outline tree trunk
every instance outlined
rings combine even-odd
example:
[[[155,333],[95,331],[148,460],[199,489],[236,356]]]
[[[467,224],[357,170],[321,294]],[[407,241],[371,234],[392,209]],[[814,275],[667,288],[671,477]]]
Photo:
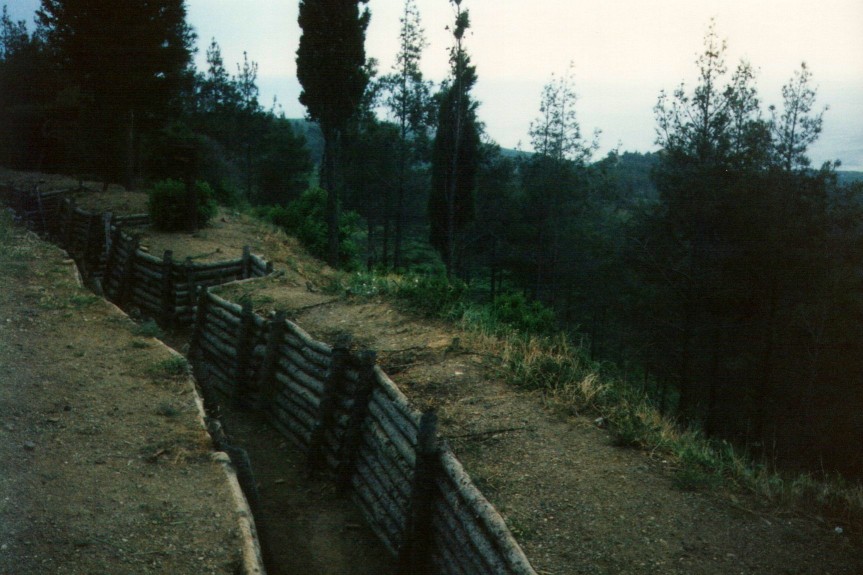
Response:
[[[324,185],[327,195],[325,215],[328,237],[328,251],[327,261],[330,266],[337,267],[339,262],[339,183],[337,174],[338,168],[338,152],[340,145],[340,134],[337,130],[329,129],[324,132],[325,145],[324,162],[325,166],[324,170],[325,180]]]

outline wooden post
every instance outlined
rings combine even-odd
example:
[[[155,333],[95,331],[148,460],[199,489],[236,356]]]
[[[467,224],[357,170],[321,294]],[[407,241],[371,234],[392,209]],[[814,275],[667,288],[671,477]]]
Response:
[[[161,322],[164,327],[172,327],[174,316],[174,304],[172,275],[173,261],[173,254],[172,250],[164,250],[161,272],[162,275],[161,280],[161,300],[162,312]]]
[[[197,303],[195,311],[193,332],[190,339],[188,356],[193,362],[196,360],[200,350],[200,342],[205,325],[209,296],[208,289],[204,286],[197,288],[196,295]]]
[[[186,257],[184,264],[185,277],[187,286],[187,304],[192,309],[195,305],[197,295],[198,287],[196,283],[196,275],[191,257]]]
[[[67,198],[64,202],[65,210],[65,219],[63,232],[62,236],[63,246],[71,255],[72,251],[72,237],[74,225],[74,204],[72,200]]]
[[[133,278],[136,255],[140,245],[140,235],[134,235],[127,258],[123,265],[122,273],[119,279],[119,284],[116,303],[122,308],[127,304],[129,297],[130,289],[133,282]]]
[[[237,355],[235,369],[235,389],[234,400],[237,406],[242,408],[251,407],[248,396],[251,391],[250,373],[254,325],[252,302],[246,297],[242,302],[241,320],[237,340]]]
[[[111,236],[110,240],[107,244],[109,247],[107,253],[106,261],[103,279],[103,289],[105,296],[112,300],[116,297],[116,293],[110,293],[110,285],[116,264],[117,254],[121,237],[121,230],[119,226],[115,226],[111,231]],[[118,289],[121,282],[118,277]]]
[[[321,471],[327,467],[325,434],[330,431],[334,431],[337,423],[338,398],[345,384],[344,374],[347,364],[352,339],[350,335],[342,334],[337,339],[333,348],[330,367],[324,386],[323,396],[320,403],[320,420],[313,432],[310,441],[309,457],[308,464],[312,471]]]
[[[439,446],[437,435],[437,416],[434,409],[423,413],[419,427],[416,451],[416,460],[412,488],[411,505],[406,524],[405,533],[398,560],[400,573],[409,573],[413,575],[430,575],[432,571],[430,559],[432,544],[431,516],[433,499],[435,491],[436,476],[440,469]]]
[[[252,277],[251,268],[251,257],[250,246],[244,246],[242,256],[242,278],[245,279]]]
[[[283,310],[278,310],[274,316],[267,321],[267,341],[266,354],[261,369],[258,382],[261,393],[259,407],[263,409],[267,409],[274,403],[277,392],[277,381],[275,377],[277,362],[280,352],[279,347],[283,340],[287,313]]]
[[[39,188],[39,184],[35,184],[34,193],[36,197],[37,206],[40,218],[42,228],[41,231],[43,233],[48,233],[48,228],[41,192]]]
[[[348,491],[356,465],[356,460],[362,439],[363,425],[369,411],[369,403],[374,387],[374,369],[376,362],[376,351],[365,350],[359,354],[360,367],[359,380],[354,393],[353,401],[347,426],[342,442],[339,448],[338,479],[339,488],[343,491]]]

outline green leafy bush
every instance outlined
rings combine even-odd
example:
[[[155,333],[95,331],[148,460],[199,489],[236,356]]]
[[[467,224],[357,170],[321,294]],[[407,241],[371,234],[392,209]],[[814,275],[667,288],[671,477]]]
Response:
[[[190,207],[190,198],[183,183],[172,179],[167,179],[154,184],[149,193],[149,213],[152,224],[155,228],[165,231],[171,231],[190,230],[193,224],[189,217]],[[199,181],[196,184],[197,205],[196,207],[198,228],[205,226],[218,210],[213,197],[213,191],[207,183]]]
[[[284,229],[288,233],[295,236],[313,256],[324,259],[328,256],[328,239],[325,212],[327,192],[319,188],[309,188],[297,199],[291,202],[285,207],[277,206],[258,208],[255,213],[260,217]],[[351,237],[359,225],[359,217],[355,212],[347,211],[341,213],[339,235],[340,249],[340,262],[343,267],[351,268],[357,260],[358,250]]]
[[[547,334],[552,333],[555,327],[555,312],[538,301],[529,301],[522,292],[510,292],[496,297],[492,306],[493,314],[498,321],[518,330],[528,333],[541,334]]]

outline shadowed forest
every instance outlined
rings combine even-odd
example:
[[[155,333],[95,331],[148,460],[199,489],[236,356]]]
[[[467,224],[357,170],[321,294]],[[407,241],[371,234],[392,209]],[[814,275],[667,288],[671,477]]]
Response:
[[[34,26],[11,20],[4,7],[0,29],[0,164],[7,168],[65,174],[182,196],[194,189],[193,197],[255,214],[295,235],[317,256],[366,280],[400,273],[422,287],[429,307],[490,310],[498,322],[538,337],[564,337],[570,349],[610,378],[617,378],[663,415],[772,467],[861,478],[863,464],[863,178],[832,163],[813,167],[806,152],[820,135],[827,104],[817,100],[817,71],[801,64],[778,95],[758,93],[756,63],[727,61],[721,33],[710,22],[690,77],[658,94],[654,110],[658,153],[615,151],[597,159],[598,134],[583,134],[577,112],[576,79],[570,69],[552,76],[537,98],[537,114],[527,135],[532,152],[500,149],[483,131],[482,106],[471,93],[482,72],[471,63],[468,31],[473,25],[466,6],[454,1],[449,77],[437,83],[422,76],[421,61],[426,39],[414,0],[405,0],[396,66],[382,71],[362,48],[370,14],[363,1],[300,1],[299,19],[303,34],[295,55],[307,119],[287,119],[276,102],[260,102],[253,54],[236,63],[225,63],[216,38],[206,48],[206,69],[195,69],[192,58],[196,37],[182,0],[126,4],[101,0],[43,0]],[[183,200],[155,207],[182,216]],[[636,435],[647,422],[627,421]],[[551,362],[538,374],[545,377],[558,368]]]

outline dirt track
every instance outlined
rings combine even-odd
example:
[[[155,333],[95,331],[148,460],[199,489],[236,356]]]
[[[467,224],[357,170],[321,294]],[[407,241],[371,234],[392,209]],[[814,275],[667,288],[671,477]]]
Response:
[[[8,237],[5,221],[0,224],[0,438],[0,575],[18,575],[56,573],[234,573],[241,561],[241,541],[235,506],[222,465],[213,461],[209,438],[201,427],[190,380],[184,375],[177,357],[154,339],[133,335],[134,324],[112,306],[75,284],[73,264],[57,249],[26,233]]]

